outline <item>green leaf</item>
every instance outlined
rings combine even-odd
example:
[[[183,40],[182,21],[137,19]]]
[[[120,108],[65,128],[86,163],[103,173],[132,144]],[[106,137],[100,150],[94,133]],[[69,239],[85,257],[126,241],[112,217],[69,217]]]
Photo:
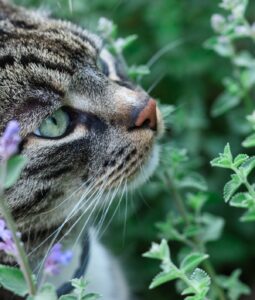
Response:
[[[217,37],[215,37],[208,39],[204,44],[206,48],[214,50],[215,52],[221,56],[226,57],[231,57],[234,53],[234,49],[232,45],[230,40],[226,38],[227,39],[221,39]]]
[[[207,184],[204,178],[200,174],[194,173],[190,173],[189,175],[181,179],[178,183],[178,187],[181,188],[191,188],[196,189],[202,191],[206,191],[207,189]]]
[[[57,300],[57,297],[55,289],[53,285],[46,283],[40,290],[37,294],[36,296],[31,296],[27,299],[30,300]],[[72,300],[71,298],[70,300]]]
[[[234,207],[243,208],[247,208],[253,203],[253,199],[251,195],[248,193],[238,193],[232,197],[230,201],[230,205]]]
[[[224,151],[224,152],[219,154],[219,157],[216,158],[211,161],[211,165],[214,167],[228,168],[232,168],[233,162],[233,158],[230,147],[229,143],[225,146]]]
[[[83,297],[82,296],[82,300],[96,300],[101,298],[101,296],[97,294],[93,293],[89,293],[91,294],[88,294]]]
[[[241,217],[241,221],[244,222],[254,222],[255,220],[255,208],[252,209],[248,211]]]
[[[6,179],[4,184],[4,188],[9,188],[16,183],[20,175],[22,170],[26,164],[27,163],[27,159],[24,157],[20,155],[17,155],[8,160],[7,167],[7,172]]]
[[[127,48],[137,39],[137,35],[131,35],[125,38],[119,38],[114,42],[114,46],[116,53],[119,53],[120,54]]]
[[[207,254],[199,253],[194,252],[185,257],[181,263],[180,267],[181,271],[185,273],[193,271],[201,262],[205,260],[209,257]]]
[[[132,65],[134,66],[129,67],[128,70],[128,76],[133,79],[135,79],[139,76],[144,76],[150,74],[150,71],[148,67],[144,65],[136,66]]]
[[[152,243],[152,245],[149,251],[143,254],[144,257],[155,259],[164,260],[170,259],[170,250],[168,246],[167,241],[164,239],[163,239],[160,244],[154,243]]]
[[[236,167],[238,167],[243,163],[248,160],[249,156],[246,154],[238,154],[234,160],[233,165]]]
[[[201,229],[200,226],[196,225],[188,225],[188,227],[187,225],[183,231],[183,235],[185,235],[185,237],[189,237],[188,238],[196,236],[200,234],[201,233]]]
[[[242,146],[245,147],[255,147],[255,133],[249,136],[242,142]]]
[[[189,296],[184,299],[186,300],[204,300],[205,299],[205,295],[201,294],[197,295],[191,296]]]
[[[64,295],[60,297],[59,300],[77,300],[77,296],[71,295]]]
[[[206,292],[208,290],[211,283],[211,280],[207,273],[203,270],[198,268],[191,274],[190,279],[196,288],[197,289],[200,291],[203,291],[205,288]]]
[[[193,210],[197,213],[199,213],[200,212],[207,201],[208,200],[208,196],[204,193],[197,193],[195,194],[188,194],[187,201],[188,204],[191,208]]]
[[[0,285],[4,288],[10,291],[19,296],[20,296],[24,297],[27,293],[28,295],[28,289],[26,283],[26,282],[22,273],[19,269],[3,265],[0,265]]]
[[[226,91],[218,97],[213,105],[212,110],[212,116],[217,117],[227,112],[241,103],[241,99],[240,95],[230,94],[230,93]]]
[[[248,159],[240,166],[239,170],[242,171],[243,174],[246,178],[250,173],[255,167],[255,156],[253,156]]]
[[[85,278],[84,280],[84,277],[80,277],[82,278],[77,279],[79,278],[72,279],[71,282],[72,286],[77,290],[80,292],[83,292],[88,286],[88,282]]]
[[[223,191],[225,202],[228,202],[233,195],[240,186],[241,186],[242,182],[238,175],[234,174],[231,175],[231,180],[225,184],[224,189],[224,193]]]
[[[204,243],[211,241],[215,241],[219,239],[221,237],[225,221],[224,220],[222,217],[215,216],[211,214],[207,213],[204,213],[201,217],[200,219],[201,233],[199,237]]]
[[[167,272],[162,272],[157,275],[153,280],[149,288],[152,289],[157,287],[165,283],[176,279],[180,277],[180,273],[173,269],[172,269]]]
[[[243,295],[249,295],[251,291],[249,287],[243,283],[241,282],[239,278],[241,274],[241,270],[237,269],[239,270],[235,270],[229,277],[225,276],[217,276],[217,283],[223,288],[227,290],[228,298],[231,300],[236,300],[240,299],[240,296]]]

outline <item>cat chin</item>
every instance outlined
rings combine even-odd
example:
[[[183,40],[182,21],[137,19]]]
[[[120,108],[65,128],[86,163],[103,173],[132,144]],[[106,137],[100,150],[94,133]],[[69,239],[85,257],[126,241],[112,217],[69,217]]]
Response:
[[[138,174],[128,185],[128,190],[133,190],[139,187],[148,181],[149,179],[153,174],[157,167],[159,163],[159,156],[160,148],[158,145],[154,145],[152,149],[151,153],[147,159],[147,160],[143,166],[142,165],[142,169]]]

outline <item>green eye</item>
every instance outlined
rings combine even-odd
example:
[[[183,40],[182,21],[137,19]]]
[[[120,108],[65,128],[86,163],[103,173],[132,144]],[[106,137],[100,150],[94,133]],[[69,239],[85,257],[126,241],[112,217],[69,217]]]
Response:
[[[57,138],[63,136],[66,132],[68,128],[70,123],[70,119],[68,114],[64,111],[60,109],[55,112],[49,117],[42,122],[40,126],[34,133],[38,136],[49,138]]]

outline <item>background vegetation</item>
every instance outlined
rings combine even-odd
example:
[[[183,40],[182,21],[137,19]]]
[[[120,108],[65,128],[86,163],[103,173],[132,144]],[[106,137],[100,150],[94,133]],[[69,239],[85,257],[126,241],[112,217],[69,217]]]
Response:
[[[255,231],[254,223],[240,223],[241,211],[230,207],[224,203],[222,194],[223,186],[229,177],[229,172],[210,167],[210,161],[220,153],[228,141],[233,153],[245,152],[252,155],[254,149],[247,150],[241,149],[241,143],[251,130],[245,116],[252,113],[254,106],[254,90],[250,92],[250,106],[240,104],[225,114],[219,116],[211,111],[215,108],[215,102],[225,89],[221,81],[234,72],[230,60],[221,57],[204,47],[205,41],[214,35],[210,21],[212,14],[221,12],[218,1],[204,0],[132,0],[128,1],[108,0],[71,0],[54,1],[50,0],[16,0],[20,4],[30,7],[40,7],[52,10],[53,14],[76,22],[95,31],[98,19],[103,16],[112,20],[118,25],[120,37],[136,33],[140,38],[124,53],[129,65],[150,64],[151,74],[142,80],[143,87],[150,90],[153,97],[160,99],[161,103],[175,105],[175,111],[168,117],[166,135],[162,143],[169,146],[162,156],[161,172],[167,159],[171,159],[170,165],[177,161],[179,169],[175,169],[181,179],[186,170],[194,170],[205,177],[208,189],[205,193],[208,199],[204,209],[223,218],[225,226],[221,236],[215,241],[210,241],[207,245],[207,251],[210,255],[210,259],[219,274],[228,275],[237,268],[243,269],[241,277],[251,288],[255,286],[255,245],[254,241]],[[171,282],[149,292],[148,288],[151,280],[158,271],[158,263],[141,257],[149,247],[151,242],[166,236],[154,225],[165,220],[169,212],[177,212],[176,195],[172,187],[162,183],[162,173],[158,173],[144,188],[129,197],[127,214],[125,211],[125,203],[119,211],[110,227],[104,236],[105,241],[122,261],[135,294],[140,299],[182,299],[176,294],[174,286]],[[250,40],[244,38],[236,44],[238,49],[247,49],[253,54],[254,48]],[[173,259],[177,259],[183,245],[171,240],[170,245]],[[255,4],[251,0],[247,12],[247,18],[251,23],[255,22]],[[179,163],[180,149],[186,149],[189,157]],[[254,299],[255,291],[252,296],[241,299]],[[218,228],[209,227],[213,230],[222,231]],[[202,183],[201,179],[192,181]],[[174,149],[178,149],[174,157]]]

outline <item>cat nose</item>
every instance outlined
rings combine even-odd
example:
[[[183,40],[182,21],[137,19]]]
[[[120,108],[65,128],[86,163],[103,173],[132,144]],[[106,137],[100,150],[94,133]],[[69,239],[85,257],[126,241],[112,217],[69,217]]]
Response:
[[[146,104],[138,109],[139,108],[134,108],[132,114],[132,120],[134,125],[132,127],[133,129],[138,128],[145,128],[153,130],[157,130],[157,105],[155,100],[151,98],[146,102]]]

